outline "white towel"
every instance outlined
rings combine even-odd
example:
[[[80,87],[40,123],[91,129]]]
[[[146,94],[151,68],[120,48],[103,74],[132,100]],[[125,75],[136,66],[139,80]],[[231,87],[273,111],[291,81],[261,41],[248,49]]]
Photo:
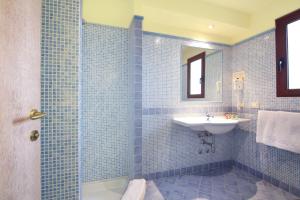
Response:
[[[290,151],[296,153],[300,153],[300,113],[285,112],[279,111],[259,111],[258,114],[257,125],[256,142],[261,143],[271,146]]]
[[[144,198],[146,190],[146,181],[143,179],[133,179],[135,180],[130,181],[128,185],[127,189],[123,196],[121,200],[144,200]]]

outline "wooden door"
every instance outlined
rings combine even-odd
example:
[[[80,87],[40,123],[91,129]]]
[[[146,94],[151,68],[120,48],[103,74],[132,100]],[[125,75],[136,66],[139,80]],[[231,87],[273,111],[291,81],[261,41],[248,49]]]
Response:
[[[30,141],[31,132],[35,130],[40,132],[40,120],[31,120],[28,115],[33,108],[40,109],[40,52],[41,0],[0,0],[0,199],[7,200],[39,200],[41,195],[40,166],[40,142],[38,137],[36,141]]]

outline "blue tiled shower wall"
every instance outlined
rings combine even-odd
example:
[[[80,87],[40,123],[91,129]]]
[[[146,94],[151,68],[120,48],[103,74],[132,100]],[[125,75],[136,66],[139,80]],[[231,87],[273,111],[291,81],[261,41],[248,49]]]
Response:
[[[62,0],[58,1],[46,0],[42,0],[42,18],[41,61],[41,109],[48,114],[42,121],[41,126],[41,193],[41,200],[55,200],[59,199],[70,200],[74,200],[79,199],[79,179],[78,175],[79,169],[78,116],[78,80],[79,58],[80,30],[80,0]]]
[[[266,33],[240,44],[236,45],[232,48],[232,72],[245,71],[246,75],[244,86],[243,99],[245,103],[245,108],[237,112],[242,116],[253,120],[248,124],[246,124],[235,130],[235,141],[233,158],[237,162],[261,173],[268,177],[275,185],[280,181],[284,187],[296,188],[300,189],[300,154],[298,154],[256,143],[256,131],[257,109],[251,109],[251,102],[259,102],[261,110],[267,110],[300,111],[300,97],[276,97],[276,79],[275,46],[275,31],[272,30]],[[233,90],[232,97],[234,110],[236,110],[236,105],[237,93]]]
[[[81,173],[83,182],[95,181],[123,176],[128,176],[129,154],[128,150],[129,140],[128,141],[129,133],[129,72],[128,49],[128,29],[84,23],[83,24],[82,58],[81,77],[80,83],[81,85],[81,116],[80,120],[81,132]]]

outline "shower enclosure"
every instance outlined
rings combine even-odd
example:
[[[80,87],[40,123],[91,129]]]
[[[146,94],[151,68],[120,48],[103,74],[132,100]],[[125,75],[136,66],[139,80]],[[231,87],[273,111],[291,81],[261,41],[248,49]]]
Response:
[[[142,65],[136,63],[139,56],[141,57],[141,52],[137,52],[136,46],[141,46],[141,43],[136,42],[138,37],[142,37],[141,30],[141,18],[135,16],[129,29],[98,25],[84,22],[82,25],[82,36],[80,79],[80,149],[81,155],[80,164],[81,168],[80,172],[82,195],[82,200],[93,199],[120,199],[126,188],[129,179],[141,176],[141,147],[141,116],[142,112],[141,103],[141,97],[138,92],[141,88],[141,78],[137,77],[141,75],[141,70],[136,69]]]

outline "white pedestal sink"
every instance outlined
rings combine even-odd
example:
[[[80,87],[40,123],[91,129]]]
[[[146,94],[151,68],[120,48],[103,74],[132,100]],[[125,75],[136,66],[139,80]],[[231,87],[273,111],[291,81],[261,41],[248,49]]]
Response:
[[[235,119],[226,119],[225,117],[221,116],[214,116],[216,117],[211,118],[203,117],[174,117],[173,119],[174,123],[187,127],[191,128],[192,130],[201,131],[207,131],[213,134],[223,134],[229,132],[235,128],[239,123],[247,122],[251,120],[249,119],[245,119],[241,118]]]

